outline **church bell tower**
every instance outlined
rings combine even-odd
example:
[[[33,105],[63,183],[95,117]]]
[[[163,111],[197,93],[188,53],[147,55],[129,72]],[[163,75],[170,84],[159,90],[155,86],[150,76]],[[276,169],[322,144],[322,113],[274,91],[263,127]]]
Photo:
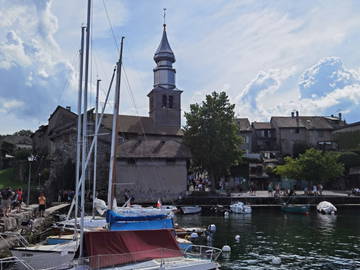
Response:
[[[172,51],[167,38],[166,25],[164,22],[162,38],[160,44],[155,52],[154,59],[156,66],[153,70],[154,74],[154,83],[153,88],[148,95],[149,99],[149,116],[153,119],[155,126],[160,127],[164,126],[181,128],[181,95],[182,91],[176,88],[175,80],[176,70],[171,66],[175,61],[175,57],[173,51]]]

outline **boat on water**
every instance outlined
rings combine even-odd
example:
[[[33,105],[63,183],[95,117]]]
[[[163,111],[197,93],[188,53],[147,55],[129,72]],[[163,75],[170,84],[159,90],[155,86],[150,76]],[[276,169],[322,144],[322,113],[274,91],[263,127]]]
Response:
[[[212,270],[219,269],[219,264],[215,261],[221,255],[221,250],[216,248],[203,246],[188,246],[185,251],[181,251],[173,235],[170,230],[146,230],[142,231],[110,231],[86,232],[84,235],[85,258],[74,261],[74,267],[70,269],[116,269],[120,270],[135,269],[152,269],[195,270]]]
[[[251,206],[247,205],[242,202],[236,202],[238,203],[231,204],[230,207],[231,212],[241,214],[248,214],[252,213],[252,209]]]
[[[337,212],[337,208],[331,203],[327,201],[323,201],[319,203],[316,208],[319,213],[324,214],[336,214]]]
[[[306,205],[299,205],[289,204],[285,204],[281,206],[281,211],[286,212],[284,213],[301,214],[308,215],[310,211],[310,206]]]
[[[182,213],[185,214],[196,214],[201,213],[202,209],[200,206],[184,206],[180,208]]]

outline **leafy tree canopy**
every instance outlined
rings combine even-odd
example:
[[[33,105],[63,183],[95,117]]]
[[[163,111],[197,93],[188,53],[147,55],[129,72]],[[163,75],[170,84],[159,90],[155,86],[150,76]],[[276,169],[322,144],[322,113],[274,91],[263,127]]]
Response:
[[[21,130],[16,132],[12,135],[17,136],[25,136],[29,137],[34,133],[30,130]]]
[[[331,180],[335,179],[343,174],[344,170],[344,164],[338,161],[339,154],[334,152],[325,152],[321,151],[311,148],[304,153],[299,155],[298,158],[285,157],[285,165],[280,165],[275,168],[275,172],[279,175],[286,177],[291,178],[298,180],[305,180],[310,182],[321,183],[325,183]]]
[[[200,106],[200,104],[190,104],[190,112],[185,113],[187,123],[184,129],[184,140],[191,150],[194,166],[202,168],[207,171],[212,182],[216,181],[227,172],[232,165],[236,165],[241,159],[241,151],[240,147],[242,143],[242,139],[239,135],[239,128],[235,121],[234,104],[230,104],[229,99],[225,92],[214,92],[207,96]],[[214,184],[211,186],[214,188]]]

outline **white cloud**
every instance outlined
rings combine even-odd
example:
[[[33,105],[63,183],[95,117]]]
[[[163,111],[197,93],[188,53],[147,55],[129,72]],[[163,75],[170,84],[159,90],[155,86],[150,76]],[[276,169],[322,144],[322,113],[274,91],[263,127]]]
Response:
[[[70,89],[75,86],[74,73],[72,65],[66,59],[62,59],[60,50],[53,36],[57,28],[57,23],[55,18],[50,9],[51,0],[17,1],[10,1],[0,0],[0,4],[6,12],[2,12],[2,26],[0,29],[0,79],[2,83],[0,87],[0,99],[4,101],[1,107],[1,112],[14,115],[26,121],[30,119],[45,119],[60,101],[60,96],[64,97],[72,102],[73,98],[72,93]]]
[[[240,115],[249,117],[253,120],[261,120],[268,121],[271,116],[278,115],[289,115],[291,111],[297,110],[304,115],[327,115],[334,114],[340,111],[344,113],[359,117],[358,107],[360,103],[360,79],[359,75],[356,71],[348,69],[344,66],[340,58],[334,57],[327,57],[322,59],[315,65],[305,70],[299,80],[299,89],[287,89],[289,93],[293,91],[294,95],[284,95],[286,82],[294,76],[294,72],[290,69],[284,70],[271,70],[267,72],[260,72],[255,79],[250,82],[242,91],[236,99],[237,107]]]

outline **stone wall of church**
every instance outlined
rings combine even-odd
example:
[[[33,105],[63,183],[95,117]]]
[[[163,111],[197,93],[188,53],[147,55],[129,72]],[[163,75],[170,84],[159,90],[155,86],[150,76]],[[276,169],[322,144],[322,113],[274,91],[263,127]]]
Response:
[[[160,198],[164,202],[171,202],[178,199],[180,195],[184,195],[186,191],[187,177],[187,169],[185,160],[180,160],[170,161],[165,159],[159,160],[150,160],[145,159],[141,160],[136,160],[136,163],[132,164],[125,160],[117,160],[117,183],[116,196],[119,202],[123,202],[124,198],[125,188],[129,191],[130,195],[135,198],[135,203],[155,203]]]

